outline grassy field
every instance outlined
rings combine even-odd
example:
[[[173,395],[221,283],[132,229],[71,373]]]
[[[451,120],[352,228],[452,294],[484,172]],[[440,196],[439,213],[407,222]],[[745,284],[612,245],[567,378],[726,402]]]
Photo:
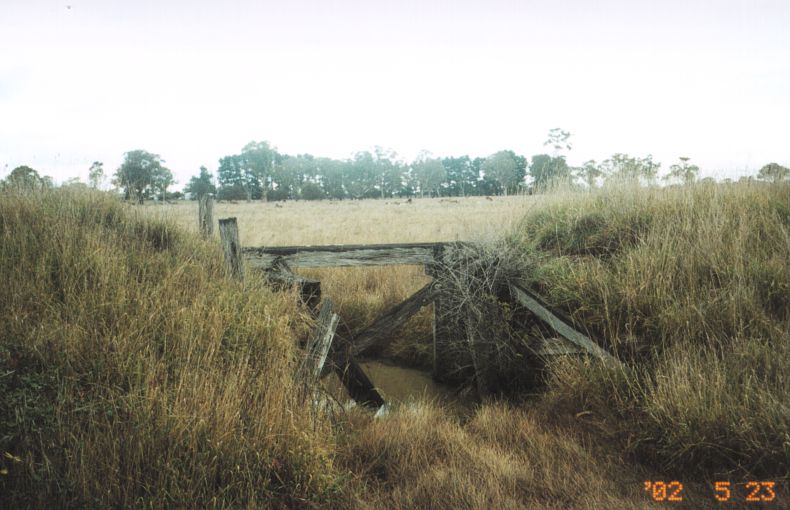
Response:
[[[624,188],[577,195],[439,200],[250,204],[217,204],[215,217],[238,216],[242,245],[314,244],[503,239],[499,258],[523,261],[520,278],[568,314],[629,366],[621,371],[588,360],[563,360],[552,366],[546,394],[526,401],[491,401],[461,415],[437,402],[420,402],[402,407],[381,420],[360,409],[333,414],[314,414],[301,401],[291,377],[300,356],[295,343],[311,326],[292,294],[273,294],[252,274],[242,287],[225,276],[218,243],[197,238],[196,204],[125,206],[105,195],[57,191],[31,195],[2,194],[0,207],[0,324],[0,493],[10,507],[423,508],[663,508],[643,490],[644,480],[684,481],[682,508],[745,508],[747,480],[777,480],[778,496],[767,508],[787,508],[790,477],[790,300],[790,184],[691,186],[660,190]],[[423,284],[422,268],[314,270],[327,294],[340,304],[347,334]],[[430,331],[426,314],[400,332],[393,357],[418,366],[428,359],[420,341]],[[732,481],[733,502],[723,505],[714,500],[713,480]]]

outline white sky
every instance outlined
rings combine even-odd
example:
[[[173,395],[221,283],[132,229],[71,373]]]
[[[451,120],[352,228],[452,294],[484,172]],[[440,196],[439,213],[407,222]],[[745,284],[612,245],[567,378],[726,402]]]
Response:
[[[541,152],[549,128],[561,127],[572,132],[571,165],[624,152],[637,156],[652,154],[666,169],[681,155],[692,157],[706,175],[738,177],[773,160],[790,167],[790,1],[732,0],[412,1],[332,1],[0,0],[0,179],[18,165],[27,164],[58,181],[75,176],[85,179],[92,160],[104,161],[106,170],[113,172],[127,150],[142,149],[162,155],[181,187],[203,164],[215,172],[219,157],[236,153],[250,140],[268,140],[282,152],[341,158],[376,145],[388,146],[410,161],[422,148],[439,155],[485,156],[505,148],[527,156]]]

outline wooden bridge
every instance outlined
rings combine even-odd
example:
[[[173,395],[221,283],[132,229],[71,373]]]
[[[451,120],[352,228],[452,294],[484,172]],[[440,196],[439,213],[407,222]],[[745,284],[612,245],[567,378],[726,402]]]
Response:
[[[220,234],[229,271],[238,278],[243,278],[243,268],[262,270],[273,287],[283,289],[297,287],[302,301],[317,318],[316,329],[305,345],[306,355],[299,373],[309,386],[334,369],[352,398],[363,405],[378,409],[385,401],[355,359],[377,350],[389,340],[392,331],[402,325],[421,308],[433,303],[433,370],[435,378],[440,378],[443,367],[443,347],[448,341],[447,334],[451,329],[440,290],[436,288],[435,280],[443,267],[445,251],[467,243],[411,243],[389,244],[264,247],[240,247],[236,218],[219,219]],[[291,268],[314,267],[381,266],[383,265],[424,265],[426,274],[435,278],[402,302],[390,308],[350,340],[338,341],[334,335],[339,319],[329,298],[322,299],[320,281],[303,277],[294,273]],[[568,319],[548,306],[534,293],[518,284],[510,283],[507,299],[515,306],[525,310],[556,335],[535,348],[535,355],[546,357],[567,354],[588,354],[609,362],[620,363],[615,358],[571,325]],[[199,223],[204,235],[211,235],[211,199],[201,199]],[[485,398],[488,386],[486,372],[474,362],[479,395]],[[473,361],[478,358],[473,351]]]

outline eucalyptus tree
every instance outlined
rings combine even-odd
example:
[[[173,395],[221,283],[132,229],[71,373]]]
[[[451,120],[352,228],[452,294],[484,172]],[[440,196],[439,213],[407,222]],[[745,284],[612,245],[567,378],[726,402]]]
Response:
[[[161,175],[161,170],[163,161],[159,155],[138,149],[124,153],[124,160],[120,167],[116,170],[115,177],[115,181],[118,186],[124,189],[125,199],[133,199],[137,200],[139,204],[143,203],[146,192],[151,189],[154,179],[154,175]]]
[[[758,173],[757,178],[771,182],[776,183],[786,180],[790,177],[790,169],[787,168],[774,162],[766,165],[761,168]]]
[[[676,178],[680,179],[684,184],[691,184],[695,182],[698,176],[700,170],[697,165],[691,165],[688,163],[690,159],[689,157],[679,157],[680,163],[671,165],[669,174],[664,177],[665,180]]]
[[[30,190],[41,189],[44,185],[42,179],[36,170],[26,165],[22,165],[13,169],[10,174],[6,177],[4,184],[7,187],[22,191],[23,190]]]
[[[374,155],[368,151],[360,151],[355,154],[353,159],[347,167],[347,172],[345,178],[345,188],[349,195],[353,198],[359,199],[370,195],[374,192],[378,182],[377,165]]]
[[[560,156],[553,156],[546,154],[539,154],[532,156],[529,172],[533,179],[533,184],[537,190],[545,190],[559,183],[571,181],[572,172],[564,157]]]
[[[616,153],[610,158],[606,160],[602,163],[601,168],[605,175],[608,182],[615,181],[632,181],[639,182],[643,180],[649,184],[653,183],[660,168],[661,164],[652,160],[652,155],[648,155],[644,158],[634,157],[621,153]]]
[[[422,151],[418,156],[417,160],[412,164],[412,169],[414,177],[419,185],[420,197],[424,196],[425,191],[434,191],[438,196],[440,193],[440,187],[447,179],[447,172],[440,159],[431,157],[430,153],[426,151]]]
[[[205,166],[201,166],[200,171],[198,176],[193,176],[184,188],[184,191],[191,194],[194,198],[198,199],[208,194],[216,194],[216,188],[213,182],[213,178],[211,174]]]
[[[445,168],[447,173],[448,189],[451,195],[455,195],[464,196],[473,192],[479,176],[479,167],[476,168],[469,156],[466,155],[461,157],[447,157],[442,159],[442,163]]]
[[[88,181],[91,188],[97,189],[100,187],[105,177],[103,163],[98,161],[94,161],[89,169]]]
[[[587,185],[589,189],[596,189],[598,178],[603,177],[603,172],[595,160],[588,160],[580,167],[575,168],[574,170],[577,176]]]
[[[500,186],[505,196],[507,196],[507,190],[515,185],[518,179],[517,174],[517,163],[511,151],[500,151],[486,158],[481,169],[485,176],[489,177],[496,181]]]
[[[152,192],[159,190],[161,198],[161,202],[165,203],[167,194],[167,188],[175,183],[174,177],[171,170],[161,165],[160,165],[153,169],[151,179],[151,186]]]
[[[251,141],[243,147],[240,155],[242,164],[241,167],[243,179],[243,184],[247,192],[248,200],[252,198],[253,192],[256,188],[261,190],[261,200],[267,201],[270,188],[276,150],[266,141],[257,142]]]
[[[559,128],[554,128],[549,130],[546,141],[544,142],[544,146],[548,146],[552,147],[554,157],[560,157],[561,152],[564,150],[571,150],[572,144],[569,140],[572,134]]]

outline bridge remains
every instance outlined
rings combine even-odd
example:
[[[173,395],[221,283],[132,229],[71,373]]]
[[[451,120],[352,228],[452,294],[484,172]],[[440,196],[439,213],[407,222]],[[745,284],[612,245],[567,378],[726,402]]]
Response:
[[[496,381],[494,339],[486,337],[492,332],[474,326],[474,322],[458,316],[451,288],[444,284],[443,273],[454,270],[454,253],[474,245],[456,242],[308,246],[242,247],[239,240],[236,218],[219,219],[219,229],[229,273],[242,280],[245,270],[262,271],[275,290],[297,288],[301,301],[317,319],[315,332],[304,345],[305,355],[299,374],[307,388],[332,371],[336,372],[351,397],[359,404],[375,409],[384,405],[384,399],[356,360],[377,351],[390,340],[392,332],[425,306],[433,305],[432,333],[433,377],[439,381],[448,381],[462,369],[473,369],[479,398],[486,399],[501,381]],[[303,277],[293,272],[294,268],[380,266],[381,265],[424,265],[432,281],[400,303],[390,308],[351,339],[341,339],[335,335],[338,319],[328,298],[322,299],[320,281]],[[516,310],[521,317],[528,317],[532,324],[539,323],[546,334],[534,339],[529,349],[531,357],[540,360],[567,355],[588,355],[609,363],[621,364],[618,360],[574,326],[569,318],[547,305],[535,292],[516,282],[507,282],[504,288],[492,289],[494,299]],[[461,344],[471,362],[465,367],[453,366],[454,358],[451,354]],[[205,231],[212,220],[204,216],[204,212],[213,210],[210,203],[202,206],[200,224]]]

